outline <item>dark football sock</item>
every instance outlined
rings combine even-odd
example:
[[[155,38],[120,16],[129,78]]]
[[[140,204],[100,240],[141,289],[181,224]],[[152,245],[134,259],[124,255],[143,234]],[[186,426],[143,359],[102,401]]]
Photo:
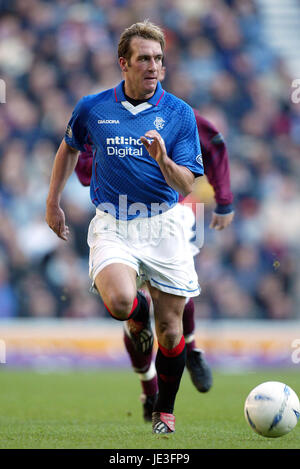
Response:
[[[137,295],[133,302],[132,308],[128,316],[128,318],[124,319],[120,319],[113,314],[104,302],[105,307],[109,313],[113,318],[121,321],[131,319],[133,319],[138,322],[147,322],[147,321],[149,317],[149,308],[148,303],[144,295],[137,291]]]
[[[186,349],[183,335],[180,342],[175,348],[170,350],[166,349],[159,344],[159,346],[155,362],[158,380],[158,386],[159,392],[157,401],[153,410],[158,412],[173,413],[176,395],[178,391],[182,375],[184,370],[186,358]]]
[[[150,353],[146,355],[141,353],[136,350],[131,340],[128,336],[124,330],[123,340],[133,368],[135,372],[140,373],[145,373],[149,370],[152,360],[152,353]]]
[[[145,355],[136,351],[136,350],[130,338],[124,331],[123,340],[133,368],[134,372],[138,374],[141,382],[141,386],[143,391],[145,395],[150,396],[154,395],[158,392],[157,383],[157,377],[156,372],[154,367],[154,363],[152,363],[152,353]]]
[[[134,321],[146,323],[148,321],[149,317],[149,306],[146,297],[142,294],[138,290],[136,300],[137,298],[137,303],[135,307],[131,312],[128,318],[129,319],[133,319]]]

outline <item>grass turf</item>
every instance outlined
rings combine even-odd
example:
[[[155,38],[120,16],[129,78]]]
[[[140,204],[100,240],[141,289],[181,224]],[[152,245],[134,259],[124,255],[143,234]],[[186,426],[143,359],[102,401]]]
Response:
[[[187,372],[185,372],[177,398],[175,410],[176,420],[176,433],[168,436],[151,435],[151,424],[144,423],[139,400],[140,388],[137,376],[126,370],[77,371],[44,373],[29,371],[14,371],[2,368],[0,374],[0,448],[27,449],[80,449],[259,449],[300,449],[300,424],[288,435],[275,439],[263,438],[253,432],[244,420],[243,409],[244,401],[251,389],[261,382],[271,380],[283,381],[292,387],[300,395],[300,379],[298,371],[278,370],[228,374],[214,373],[214,386],[208,394],[199,394],[192,385]]]

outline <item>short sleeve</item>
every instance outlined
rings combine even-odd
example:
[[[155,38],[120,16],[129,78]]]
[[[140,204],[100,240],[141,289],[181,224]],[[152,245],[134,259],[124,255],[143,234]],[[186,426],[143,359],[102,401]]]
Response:
[[[68,123],[65,134],[65,140],[68,145],[82,152],[85,151],[85,146],[88,142],[87,120],[87,116],[86,101],[83,97],[77,104]]]
[[[193,110],[188,105],[182,109],[181,116],[181,125],[178,137],[172,152],[172,159],[176,164],[187,167],[196,177],[204,175],[204,169],[203,165],[201,148],[197,124]]]

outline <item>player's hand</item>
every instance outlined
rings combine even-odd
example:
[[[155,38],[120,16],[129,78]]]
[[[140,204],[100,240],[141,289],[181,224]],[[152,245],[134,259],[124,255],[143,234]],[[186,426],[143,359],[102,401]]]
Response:
[[[47,205],[46,214],[46,221],[50,228],[55,232],[58,237],[66,241],[68,239],[69,231],[69,227],[65,225],[65,215],[63,211],[59,206],[54,205]]]
[[[151,157],[157,161],[157,163],[159,163],[164,160],[163,159],[167,157],[167,154],[165,144],[163,139],[159,133],[155,130],[149,130],[145,135],[145,136],[140,137],[141,140]],[[150,138],[151,142],[148,142]]]
[[[224,229],[225,228],[230,225],[233,220],[234,216],[234,212],[230,212],[232,213],[222,215],[214,213],[212,214],[212,218],[211,222],[209,226],[211,228],[219,231]]]

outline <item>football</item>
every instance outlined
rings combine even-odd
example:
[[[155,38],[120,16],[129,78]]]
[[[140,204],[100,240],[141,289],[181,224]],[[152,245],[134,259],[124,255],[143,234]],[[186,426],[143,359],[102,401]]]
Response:
[[[282,436],[290,432],[296,425],[300,415],[300,409],[299,400],[295,392],[287,385],[283,383],[274,381],[269,381],[261,384],[254,388],[249,394],[245,401],[244,410],[245,417],[247,422],[252,429],[261,436],[274,438]]]

